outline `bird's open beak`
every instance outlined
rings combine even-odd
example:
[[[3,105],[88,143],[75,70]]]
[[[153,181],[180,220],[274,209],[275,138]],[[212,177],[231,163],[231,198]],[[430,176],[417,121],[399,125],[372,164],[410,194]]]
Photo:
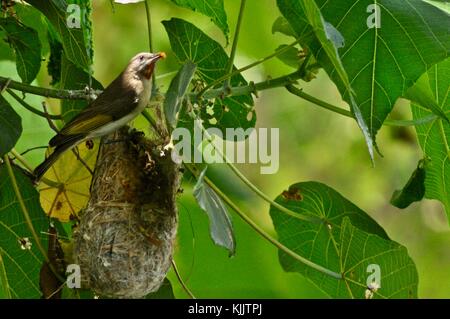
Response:
[[[150,79],[152,75],[154,68],[156,60],[157,61],[160,59],[164,59],[166,58],[166,54],[165,52],[161,52],[151,57],[148,61],[146,65],[145,73],[144,74],[147,79]]]
[[[155,62],[160,59],[165,59],[166,57],[166,53],[164,52],[159,52],[159,53],[155,55],[151,58],[150,59],[149,63],[151,63]]]

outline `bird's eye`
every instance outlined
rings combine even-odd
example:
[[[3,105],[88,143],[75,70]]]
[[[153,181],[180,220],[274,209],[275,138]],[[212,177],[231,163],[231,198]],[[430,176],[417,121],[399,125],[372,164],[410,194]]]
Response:
[[[144,60],[144,56],[142,55],[139,57],[140,61],[143,61]]]

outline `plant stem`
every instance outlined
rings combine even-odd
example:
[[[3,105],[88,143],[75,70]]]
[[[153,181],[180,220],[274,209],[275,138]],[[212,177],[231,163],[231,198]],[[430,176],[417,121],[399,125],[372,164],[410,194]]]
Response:
[[[296,71],[287,75],[272,79],[271,78],[261,82],[257,83],[250,82],[248,85],[232,87],[227,90],[227,96],[237,96],[244,95],[256,92],[273,88],[283,87],[289,84],[293,84],[294,83],[301,78],[301,74],[297,71]],[[223,96],[224,92],[222,88],[212,89],[204,93],[203,98],[207,99],[211,99]],[[189,98],[193,101],[197,101],[198,96],[194,93],[190,93]]]
[[[286,88],[289,92],[301,98],[317,105],[318,106],[338,114],[354,119],[353,114],[349,111],[336,106],[321,100],[304,92],[303,90],[296,87],[292,85],[287,85]],[[439,117],[433,114],[417,120],[392,120],[386,119],[383,124],[387,126],[413,126],[425,124],[433,121]]]
[[[150,7],[150,0],[144,0],[146,12],[147,26],[148,34],[149,48],[150,52],[154,53],[153,49],[152,30],[151,14]],[[156,79],[154,74],[152,77],[152,89],[155,90],[156,88]]]
[[[10,82],[8,86],[9,88],[31,94],[58,99],[77,100],[89,100],[89,95],[83,90],[61,90],[45,88],[24,84],[20,82],[13,81],[8,78],[0,77],[0,86]],[[298,70],[290,74],[273,79],[268,79],[264,81],[257,83],[250,82],[248,85],[232,87],[228,89],[227,96],[234,96],[245,95],[273,88],[283,87],[294,84],[297,80],[301,79],[302,75]],[[431,115],[415,120],[385,120],[384,125],[391,126],[411,126],[422,125],[433,121],[438,117],[435,115]],[[328,107],[332,105],[309,95],[297,88],[294,94],[327,109],[331,110],[335,108],[340,109],[335,112],[345,116],[348,111],[344,110],[335,106]],[[201,96],[206,99],[213,99],[224,95],[224,90],[221,88],[208,90]],[[200,93],[190,93],[189,98],[193,101],[197,101]],[[96,90],[91,93],[98,95],[103,91]],[[296,94],[300,91],[302,93]],[[351,118],[353,117],[350,112]]]
[[[27,103],[10,89],[6,89],[7,92],[22,106],[29,111],[39,116],[49,119],[53,119],[57,120],[61,119],[61,116],[59,115],[52,115],[38,110],[33,107]]]
[[[272,237],[267,233],[260,227],[251,219],[226,195],[206,176],[204,178],[205,183],[215,191],[218,195],[220,197],[250,226],[258,233],[264,238],[279,249],[298,261],[320,272],[337,279],[342,279],[342,275],[338,273],[332,271],[309,260],[299,255]],[[190,169],[193,174],[194,172]]]
[[[225,154],[223,154],[221,150],[216,147],[212,139],[212,138],[202,125],[200,123],[202,132],[218,154],[222,157],[226,164],[237,176],[240,179],[254,192],[261,198],[268,203],[279,210],[288,215],[294,218],[309,222],[319,224],[323,221],[319,218],[312,216],[301,214],[296,213],[277,203],[270,198],[249,180],[238,170],[234,164],[229,161]]]
[[[258,65],[283,53],[293,46],[299,43],[298,39],[291,44],[276,51],[272,54],[259,60],[255,61],[255,62],[229,73],[228,73],[209,84],[197,94],[197,99],[205,95],[205,99],[207,94],[206,94],[209,89],[214,87],[219,84],[223,81],[229,79],[233,76],[237,74],[241,73]],[[223,93],[224,89],[217,89],[213,91],[220,91],[219,95]],[[227,91],[231,91],[228,88]],[[299,72],[294,72],[297,73]],[[252,92],[247,92],[250,93]]]
[[[230,79],[232,76],[233,69],[234,65],[234,61],[237,49],[237,47],[240,31],[241,25],[243,18],[244,9],[245,9],[246,0],[241,0],[241,1],[238,18],[235,32],[230,56],[228,65],[226,70],[226,74],[230,75],[229,76],[226,80],[224,86],[226,88],[230,87],[229,86]]]
[[[36,95],[52,98],[74,100],[89,100],[89,94],[84,90],[69,90],[44,88],[36,86],[28,85],[20,82],[14,81],[4,77],[0,76],[0,86],[5,84],[10,80],[8,87],[12,89]],[[98,90],[91,91],[97,95],[102,92]]]
[[[197,299],[187,286],[184,282],[182,278],[180,273],[179,272],[175,262],[173,258],[172,261],[172,266],[176,275],[176,276],[182,287],[192,300],[193,299]]]

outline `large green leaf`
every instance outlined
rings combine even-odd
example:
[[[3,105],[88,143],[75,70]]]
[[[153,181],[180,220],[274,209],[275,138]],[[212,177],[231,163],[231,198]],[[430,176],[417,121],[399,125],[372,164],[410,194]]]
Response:
[[[18,140],[22,132],[22,122],[20,117],[3,97],[0,94],[0,158],[5,154],[12,149]]]
[[[314,52],[317,58],[319,56],[317,50],[322,50],[324,59],[328,62],[330,67],[335,73],[337,78],[348,96],[348,101],[356,120],[363,133],[372,160],[373,158],[373,147],[374,141],[367,124],[364,119],[359,106],[355,99],[354,91],[348,75],[343,65],[338,49],[345,45],[345,41],[342,35],[332,24],[325,20],[316,2],[303,0],[292,1],[286,0],[278,0],[278,5],[280,10],[292,26],[294,30],[302,39],[302,44]]]
[[[206,167],[201,173],[195,186],[193,193],[200,207],[205,211],[208,216],[210,225],[210,234],[215,244],[227,248],[231,256],[235,254],[235,240],[232,222],[225,205],[215,191],[208,186],[204,181],[204,177],[206,172]]]
[[[13,187],[6,165],[1,165],[0,171],[0,253],[10,295],[14,298],[39,298],[41,294],[39,287],[39,276],[40,268],[43,262],[43,258],[33,237],[27,224]],[[47,218],[40,205],[38,192],[35,189],[28,178],[24,175],[20,169],[13,167],[15,177],[35,231],[39,235],[46,231],[48,227],[48,223]],[[41,237],[45,247],[46,236],[42,235]],[[3,269],[0,264],[0,271]],[[29,247],[27,243],[32,243]]]
[[[176,127],[178,119],[178,114],[180,110],[185,97],[185,95],[194,75],[197,68],[195,64],[188,60],[179,71],[172,81],[166,94],[164,102],[164,110],[168,123],[174,128]]]
[[[200,79],[206,83],[210,83],[226,74],[226,69],[228,64],[229,58],[224,50],[219,43],[213,40],[192,24],[180,19],[174,18],[169,21],[162,21],[169,36],[171,46],[176,55],[181,62],[191,61],[197,65],[197,74]],[[236,97],[219,98],[215,99],[213,106],[209,108],[205,105],[202,106],[200,115],[204,122],[204,127],[216,127],[222,130],[225,136],[226,128],[236,128],[240,127],[244,129],[254,127],[256,120],[256,116],[253,106],[253,100],[250,94]],[[237,74],[231,78],[230,83],[234,86],[248,84],[240,74]]]
[[[316,0],[315,3],[319,6],[324,19],[335,27],[343,35],[346,45],[338,50],[344,68],[348,74],[350,83],[355,93],[355,100],[361,111],[373,139],[397,100],[428,68],[449,56],[450,46],[450,19],[447,13],[421,0],[379,0],[375,2],[380,7],[381,28],[369,28],[367,21],[371,22],[370,5],[374,5],[373,0]],[[305,17],[300,0],[277,0],[283,15],[288,19],[296,33],[311,50],[338,87],[345,100],[351,104],[351,100],[346,84],[330,59],[327,51],[323,49],[320,42],[305,36],[310,32],[310,23]]]
[[[40,68],[41,60],[41,45],[38,34],[35,30],[24,25],[14,18],[10,17],[0,19],[0,27],[6,32],[8,41],[14,49],[16,60],[16,65],[17,71],[23,82],[29,84],[34,80]]]
[[[306,222],[288,215],[272,206],[270,212],[279,241],[294,252],[323,267],[342,275],[342,279],[337,279],[302,264],[280,250],[279,255],[281,264],[285,270],[299,272],[309,279],[331,297],[342,298],[364,298],[367,287],[368,266],[372,264],[379,265],[381,272],[381,287],[374,293],[374,297],[393,297],[404,298],[417,296],[417,274],[414,264],[408,255],[404,247],[390,240],[382,228],[367,214],[330,187],[317,182],[304,182],[293,185],[276,198],[276,202],[296,213],[320,218],[323,222],[319,224]]]
[[[61,62],[61,72],[60,87],[66,89],[82,90],[89,86],[89,74],[81,69],[77,67],[63,55]],[[88,101],[82,100],[64,100],[61,102],[62,110],[61,114],[63,118],[66,123],[69,121],[77,114],[88,105]],[[92,89],[102,89],[102,86],[95,78],[91,77]]]
[[[85,32],[85,17],[82,13],[87,11],[80,8],[80,17],[76,17],[80,19],[80,28],[75,27],[70,29],[68,26],[66,16],[68,4],[65,0],[50,0],[46,1],[38,0],[28,0],[27,2],[34,6],[44,14],[52,24],[60,36],[65,53],[68,59],[78,67],[88,72],[92,61],[92,56],[90,56],[90,52],[89,45],[86,41]]]
[[[433,95],[433,91],[430,86],[430,82],[426,72],[425,75],[421,76],[417,82],[411,87],[407,91],[404,97],[408,99],[412,102],[428,109],[436,115],[440,117],[444,120],[450,123],[449,118],[437,103]]]
[[[416,126],[417,135],[422,149],[426,157],[430,159],[426,167],[425,190],[425,198],[440,200],[444,205],[450,223],[450,125],[447,121],[437,118],[432,122],[425,124]],[[432,89],[434,98],[442,111],[449,117],[450,111],[450,58],[429,69],[423,77],[427,78]],[[417,119],[431,114],[431,111],[416,104],[412,104],[412,109],[413,117]]]
[[[227,21],[227,17],[226,12],[224,8],[224,0],[170,0],[179,6],[187,8],[192,10],[197,11],[211,18],[211,19],[222,31],[226,37],[228,42],[228,37],[229,29]]]
[[[25,25],[37,31],[40,41],[42,47],[41,52],[42,56],[48,55],[49,50],[49,46],[47,42],[47,28],[48,24],[45,17],[40,11],[29,5],[22,3],[15,3],[14,9],[16,13],[19,20]]]

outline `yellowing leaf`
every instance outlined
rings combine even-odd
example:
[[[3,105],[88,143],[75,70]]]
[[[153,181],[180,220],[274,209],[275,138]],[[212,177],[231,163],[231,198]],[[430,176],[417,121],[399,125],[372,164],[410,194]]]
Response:
[[[98,150],[98,142],[96,142],[93,148],[89,149],[84,142],[77,147],[80,158],[83,160],[81,162],[72,151],[68,151],[61,156],[45,175],[39,187],[41,205],[46,213],[51,217],[55,218],[63,222],[67,222],[72,218],[78,216],[78,212],[85,207],[89,198],[89,191],[92,177],[91,172],[86,168],[86,164],[92,170],[94,169]],[[46,183],[47,179],[56,183]]]

